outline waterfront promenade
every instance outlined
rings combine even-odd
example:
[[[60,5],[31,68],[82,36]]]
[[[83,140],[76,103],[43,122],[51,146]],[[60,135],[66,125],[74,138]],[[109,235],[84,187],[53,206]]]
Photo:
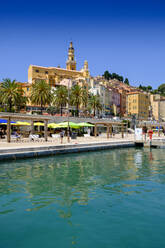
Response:
[[[63,141],[61,145],[61,140],[58,136],[58,138],[53,138],[49,137],[47,142],[45,142],[43,138],[39,139],[39,141],[29,141],[29,139],[27,138],[23,138],[17,141],[14,141],[14,139],[11,143],[7,143],[6,140],[1,140],[0,143],[0,150],[6,148],[6,149],[10,149],[18,147],[34,147],[43,146],[58,145],[56,146],[66,145],[81,144],[96,143],[108,142],[106,143],[125,141],[134,141],[134,135],[132,134],[125,134],[123,139],[122,137],[121,139],[121,134],[117,134],[114,136],[107,139],[106,134],[103,134],[103,135],[95,137],[94,136],[84,137],[78,137],[75,139],[71,139],[70,137],[70,142],[68,143],[66,135],[63,139]]]

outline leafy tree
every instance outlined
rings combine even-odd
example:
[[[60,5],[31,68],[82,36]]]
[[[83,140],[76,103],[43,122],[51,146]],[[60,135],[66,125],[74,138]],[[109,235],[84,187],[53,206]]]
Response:
[[[116,79],[123,82],[123,77],[115,73],[112,73],[111,76],[112,79]]]
[[[71,105],[75,106],[76,108],[76,115],[79,116],[79,109],[80,105],[82,102],[82,88],[77,84],[73,86],[72,85],[71,92],[70,101]]]
[[[118,79],[119,81],[123,82],[124,80],[123,76],[119,76]]]
[[[66,87],[62,85],[60,86],[56,89],[55,90],[54,92],[53,103],[57,108],[60,108],[60,111],[61,117],[63,112],[63,107],[65,107],[68,101],[68,91]]]
[[[147,87],[146,86],[142,86],[140,83],[139,87],[141,90],[146,91],[147,89]]]
[[[116,73],[112,73],[111,75],[111,79],[118,79],[118,75]]]
[[[116,79],[122,82],[123,82],[124,78],[123,80],[123,76],[121,76],[116,73],[111,73],[113,74],[109,73],[108,69],[107,71],[105,71],[103,75],[105,79],[109,80],[110,79]]]
[[[111,75],[108,70],[106,71],[105,71],[103,75],[105,79],[109,80],[110,78],[111,80]]]
[[[139,88],[144,91],[151,92],[152,90],[152,86],[148,85],[150,86],[142,86],[140,83]]]
[[[147,90],[150,91],[152,91],[152,86],[148,85],[150,86],[147,86]]]
[[[156,88],[154,91],[153,89],[151,93],[154,94],[159,94],[158,90]]]
[[[129,81],[128,78],[125,78],[124,83],[128,85],[129,85]]]
[[[0,97],[2,104],[6,104],[9,109],[9,112],[12,112],[13,107],[21,107],[21,106],[26,104],[27,99],[24,95],[23,96],[24,92],[21,88],[16,82],[16,80],[11,81],[11,79],[7,78],[5,79],[3,79],[3,81],[0,85]]]
[[[161,84],[158,88],[158,92],[160,92],[160,94],[165,95],[165,84]]]
[[[36,80],[36,81],[33,85],[32,83],[31,92],[31,97],[30,97],[32,104],[40,105],[41,107],[41,115],[43,112],[43,106],[44,106],[51,103],[52,99],[51,87],[44,81],[46,80]]]

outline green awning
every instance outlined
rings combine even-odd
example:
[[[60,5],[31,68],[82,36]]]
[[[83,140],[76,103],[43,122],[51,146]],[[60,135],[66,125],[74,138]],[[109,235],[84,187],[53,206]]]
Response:
[[[94,125],[93,124],[82,122],[84,123],[78,123],[79,127],[94,127]]]
[[[70,128],[74,128],[78,129],[80,127],[77,123],[71,122],[69,122],[69,126]],[[67,128],[68,126],[68,122],[64,122],[62,123],[58,123],[59,128]]]

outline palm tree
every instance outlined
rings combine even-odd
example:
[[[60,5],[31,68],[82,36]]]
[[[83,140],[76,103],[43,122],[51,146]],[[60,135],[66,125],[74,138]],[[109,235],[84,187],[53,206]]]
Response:
[[[93,109],[94,117],[96,112],[96,108],[97,96],[95,95],[91,95],[89,101],[89,106]]]
[[[83,88],[82,91],[82,103],[84,110],[85,113],[87,110],[89,97],[90,97],[88,90],[85,88]]]
[[[32,104],[40,105],[41,107],[41,115],[43,112],[43,106],[44,106],[51,103],[52,98],[51,87],[47,84],[45,80],[36,80],[36,81],[33,85],[32,83],[31,92],[31,97],[30,97]]]
[[[91,97],[89,99],[89,106],[93,109],[93,113],[95,117],[96,111],[97,109],[98,111],[102,109],[102,104],[101,106],[100,100],[98,95],[91,95]]]
[[[5,79],[3,79],[3,81],[0,86],[0,97],[2,104],[6,104],[9,108],[9,112],[12,112],[12,109],[14,106],[21,107],[21,106],[26,104],[27,99],[24,95],[24,91],[21,88],[16,82],[16,80],[11,81],[11,79],[7,78]]]
[[[72,105],[76,107],[76,115],[79,116],[79,108],[82,101],[82,88],[77,84],[73,86],[72,85],[71,92],[71,98],[70,96],[71,101],[70,99],[71,105]]]
[[[18,111],[19,111],[26,106],[26,104],[28,101],[29,100],[28,97],[24,96],[24,92],[21,88],[20,91],[21,97],[18,97],[18,98],[15,105],[16,105],[17,112]]]
[[[96,103],[96,108],[99,116],[100,110],[101,112],[103,108],[101,103],[100,102],[99,96]]]
[[[53,103],[56,107],[57,105],[57,108],[60,108],[60,112],[62,117],[62,113],[63,107],[65,107],[68,101],[68,91],[66,87],[61,85],[62,86],[59,86],[54,92],[54,96]]]

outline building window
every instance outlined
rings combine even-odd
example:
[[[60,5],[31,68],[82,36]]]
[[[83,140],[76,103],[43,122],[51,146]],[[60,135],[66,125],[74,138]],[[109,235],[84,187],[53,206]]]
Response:
[[[39,73],[39,70],[35,70],[36,73]]]

